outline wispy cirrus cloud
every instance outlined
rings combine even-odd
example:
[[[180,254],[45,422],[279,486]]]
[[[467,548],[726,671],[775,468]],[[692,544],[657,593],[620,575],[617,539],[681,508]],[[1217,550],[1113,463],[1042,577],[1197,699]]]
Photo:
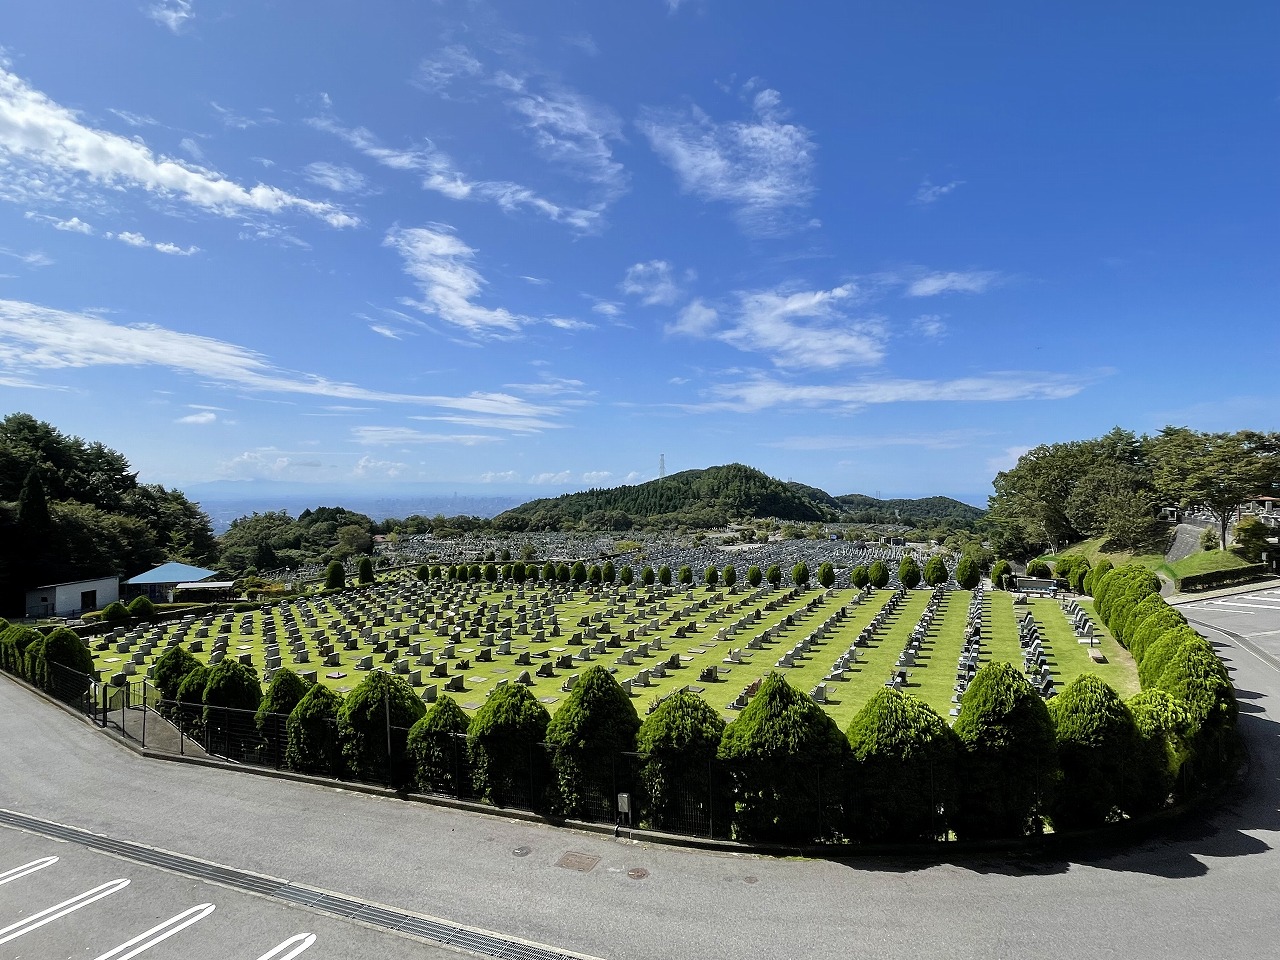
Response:
[[[514,336],[531,323],[545,323],[566,329],[588,326],[578,321],[555,317],[536,318],[513,312],[503,307],[485,307],[475,302],[482,292],[486,282],[474,265],[476,251],[460,239],[447,225],[433,224],[427,227],[393,229],[385,236],[384,245],[396,250],[403,258],[405,271],[418,283],[422,299],[406,303],[478,338],[501,338]]]
[[[226,216],[302,212],[335,227],[357,226],[359,220],[330,203],[313,201],[261,183],[248,188],[205,168],[153,153],[144,143],[86,125],[73,112],[34,89],[0,62],[0,155],[64,176],[84,178],[108,188],[133,187],[157,196],[177,198],[199,208]]]
[[[448,46],[438,53],[421,61],[414,78],[414,83],[426,92],[447,97],[449,89],[457,79],[475,77],[483,73],[483,65],[464,44]]]
[[[797,451],[823,451],[880,449],[901,447],[940,450],[962,449],[992,435],[991,431],[961,429],[918,434],[874,435],[824,435],[790,436],[764,446]]]
[[[537,403],[503,392],[476,392],[463,396],[406,394],[369,388],[281,367],[256,351],[211,337],[181,332],[153,324],[123,325],[93,314],[64,311],[16,300],[0,300],[0,376],[9,375],[22,384],[43,372],[100,367],[154,367],[255,394],[316,397],[331,402],[335,400],[415,406],[445,410],[448,415],[483,416],[528,433],[530,423],[554,422],[563,412],[561,408]]]
[[[196,246],[191,246],[184,248],[169,242],[152,242],[139,233],[130,231],[123,231],[117,233],[107,232],[102,235],[107,239],[114,239],[133,247],[153,249],[163,254],[179,256],[191,256],[200,252],[200,248]]]
[[[387,168],[420,174],[422,188],[456,200],[468,200],[493,203],[508,214],[526,210],[587,233],[598,229],[602,221],[602,208],[582,208],[558,204],[545,198],[530,188],[511,181],[470,179],[454,163],[450,157],[429,141],[409,148],[385,147],[374,134],[364,127],[345,128],[328,115],[307,120],[314,128],[337,136],[359,152]]]
[[[935,203],[964,184],[964,180],[953,180],[945,184],[934,184],[927,176],[922,182],[913,196],[912,203],[921,206],[927,206]]]
[[[672,306],[684,296],[683,291],[675,279],[672,265],[666,260],[651,260],[634,264],[628,268],[624,277],[619,286],[623,293],[639,298],[644,305]]]
[[[577,92],[558,85],[545,85],[543,90],[532,90],[533,80],[519,78],[503,73],[494,78],[496,83],[511,94],[507,104],[522,120],[536,147],[549,161],[576,176],[602,188],[608,203],[625,192],[629,178],[622,164],[614,158],[611,144],[622,139],[622,123],[610,109]]]
[[[195,17],[192,0],[160,0],[147,8],[147,14],[152,19],[176,33],[180,32],[187,22]]]
[[[335,192],[354,193],[363,191],[366,187],[367,181],[363,175],[349,166],[320,161],[307,164],[303,171],[308,180],[316,185]]]
[[[955,292],[966,293],[982,293],[1003,279],[1002,275],[996,271],[952,271],[926,273],[909,282],[905,294],[910,297],[926,297]]]
[[[23,216],[27,219],[46,223],[61,231],[80,233],[86,235],[92,235],[94,231],[91,225],[74,216],[68,219],[64,219],[31,211],[27,211]]]
[[[717,122],[695,105],[683,111],[649,109],[642,112],[638,125],[659,157],[673,170],[682,189],[707,201],[728,203],[743,230],[751,235],[773,235],[790,231],[796,224],[796,212],[808,204],[815,190],[811,180],[816,147],[807,128],[788,122],[778,91],[763,88],[753,96],[751,120]]]
[[[811,384],[788,382],[762,375],[741,381],[714,385],[707,391],[712,400],[683,408],[695,412],[728,411],[750,413],[778,407],[827,409],[852,412],[874,405],[897,403],[943,402],[1004,402],[1069,399],[1099,379],[1097,374],[1075,374],[998,371],[979,376],[948,379],[869,378],[841,384]]]
[[[352,434],[354,441],[362,444],[379,446],[421,444],[456,444],[464,446],[474,446],[498,441],[500,437],[474,434],[451,434],[429,433],[406,427],[376,426],[353,427]]]

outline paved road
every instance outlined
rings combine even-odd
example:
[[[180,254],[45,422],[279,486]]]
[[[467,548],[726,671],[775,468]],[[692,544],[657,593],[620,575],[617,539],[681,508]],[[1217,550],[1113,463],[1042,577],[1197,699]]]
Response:
[[[143,760],[7,681],[0,680],[0,807],[566,949],[604,958],[872,957],[953,960],[1026,957],[1068,952],[1079,957],[1183,958],[1276,956],[1275,892],[1280,886],[1280,762],[1276,710],[1280,669],[1225,639],[1222,652],[1242,693],[1241,727],[1254,758],[1247,790],[1207,822],[1121,854],[1060,862],[991,860],[955,863],[773,860],[666,848],[245,775]],[[556,865],[566,851],[600,857],[598,865],[583,874]],[[643,880],[628,876],[633,867],[649,871]]]

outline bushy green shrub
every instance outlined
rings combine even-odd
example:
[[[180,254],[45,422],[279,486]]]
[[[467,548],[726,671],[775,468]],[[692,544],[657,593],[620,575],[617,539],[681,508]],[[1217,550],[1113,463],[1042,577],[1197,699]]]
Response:
[[[803,560],[795,564],[792,571],[792,582],[797,586],[803,587],[807,586],[810,578],[810,572],[808,566]]]
[[[934,554],[927,560],[923,570],[923,579],[926,586],[933,587],[945,584],[949,578],[949,573],[941,555]]]
[[[726,588],[733,588],[737,582],[737,572],[734,564],[726,564],[721,573],[721,578]]]
[[[190,671],[200,665],[200,661],[179,643],[169,647],[155,662],[154,669],[151,681],[163,700],[175,702],[178,698],[178,690],[183,680]]]
[[[1204,753],[1211,745],[1215,749],[1226,748],[1225,740],[1234,729],[1238,713],[1238,706],[1233,685],[1225,666],[1205,640],[1197,635],[1194,639],[1184,640],[1173,653],[1156,683],[1156,687],[1170,694],[1188,711],[1197,737],[1197,754]],[[1198,760],[1208,761],[1213,758],[1197,756]]]
[[[652,566],[648,565],[643,565],[641,572],[641,581],[644,586],[652,586],[656,580],[655,572]]]
[[[709,817],[714,783],[709,767],[717,754],[725,724],[718,711],[692,692],[680,691],[666,698],[642,723],[637,734],[637,749],[644,758],[640,773],[648,804],[650,827],[668,829],[682,822],[690,810]]]
[[[776,588],[781,584],[782,575],[780,567],[776,564],[772,564],[767,569],[765,575],[766,581],[772,586]]]
[[[888,567],[882,560],[875,560],[868,569],[868,576],[870,585],[877,589],[884,588],[889,583],[890,577],[890,572]]]
[[[601,569],[601,579],[604,584],[613,584],[617,577],[617,571],[615,566],[611,560],[606,560]]]
[[[484,800],[499,806],[522,799],[533,805],[542,804],[548,769],[543,745],[550,717],[546,709],[524,685],[509,685],[494,690],[472,719],[468,729],[468,750],[476,793]]]
[[[957,584],[962,589],[971,590],[977,587],[981,581],[981,568],[977,561],[969,554],[965,554],[960,559],[957,564],[954,576]]]
[[[259,733],[265,739],[272,758],[278,757],[285,744],[287,718],[301,701],[311,685],[286,667],[275,671],[255,715],[255,725]]]
[[[18,676],[25,676],[25,654],[30,644],[42,638],[42,634],[34,628],[15,623],[0,633],[0,668]]]
[[[1054,728],[1044,702],[1021,673],[1010,663],[997,661],[982,665],[967,689],[954,728],[964,747],[960,761],[960,787],[957,813],[952,822],[958,836],[965,839],[1020,837],[1039,830],[1041,816],[1051,796],[1057,769]]]
[[[763,574],[759,566],[755,565],[751,565],[748,569],[747,574],[747,584],[753,588],[759,587],[763,579]]]
[[[358,562],[357,569],[357,580],[359,584],[372,584],[375,580],[374,570],[372,559],[368,556],[361,556]]]
[[[1193,721],[1185,708],[1169,694],[1161,690],[1145,690],[1128,701],[1139,739],[1139,747],[1133,759],[1133,791],[1132,811],[1135,815],[1156,811],[1164,806],[1175,789],[1182,766],[1189,755]]]
[[[1134,637],[1141,623],[1154,612],[1168,605],[1158,593],[1146,593],[1138,602],[1126,601],[1127,608],[1122,617],[1112,617],[1116,629],[1112,630],[1113,636],[1128,649],[1135,659],[1140,659],[1140,653],[1134,653]]]
[[[1166,632],[1186,623],[1185,618],[1173,607],[1165,604],[1158,607],[1139,624],[1132,632],[1129,649],[1135,660],[1140,664],[1148,651]]]
[[[630,586],[634,581],[635,576],[633,568],[629,565],[623,565],[618,574],[619,583],[624,586]]]
[[[733,790],[734,808],[731,815],[735,838],[743,840],[798,841],[831,837],[841,828],[843,816],[839,801],[850,745],[831,717],[808,696],[792,687],[780,674],[770,673],[742,712],[724,730],[718,757],[726,763]]]
[[[1143,689],[1153,688],[1158,682],[1172,656],[1184,642],[1204,641],[1191,627],[1184,623],[1163,632],[1151,646],[1145,650],[1144,655],[1138,666],[1139,681]]]
[[[128,604],[127,611],[130,616],[139,620],[146,621],[153,621],[156,616],[156,607],[146,595],[139,595]]]
[[[909,590],[915,588],[920,582],[922,574],[919,566],[913,555],[905,554],[898,567],[898,577],[903,587]]]
[[[1047,705],[1055,728],[1061,780],[1049,813],[1056,830],[1096,827],[1129,812],[1135,791],[1134,761],[1139,745],[1137,730],[1130,709],[1110,686],[1093,674],[1083,674],[1073,681]]]
[[[406,742],[406,756],[413,772],[413,787],[422,792],[459,796],[470,787],[470,770],[465,738],[470,720],[453,698],[443,694],[411,728]]]
[[[344,588],[346,584],[346,577],[343,565],[340,561],[332,560],[326,568],[324,586],[324,590],[336,590]]]
[[[867,566],[862,564],[853,566],[850,572],[850,581],[855,588],[862,589],[866,587],[870,581],[869,570]]]
[[[43,634],[39,634],[26,646],[23,658],[23,667],[22,674],[27,681],[43,690],[47,684],[47,678],[45,669],[44,649],[47,637]]]
[[[181,727],[193,736],[199,736],[203,728],[203,704],[204,692],[211,669],[203,664],[197,663],[195,667],[188,671],[182,678],[177,688],[176,699],[178,704],[176,720]]]
[[[262,690],[259,676],[253,668],[227,657],[210,669],[202,699],[205,706],[203,719],[206,731],[212,734],[216,728],[226,727],[235,730],[243,730],[245,723],[243,716],[229,711],[257,711],[262,699]]]
[[[581,584],[586,582],[588,577],[586,566],[580,559],[574,563],[571,569],[571,580],[576,584]]]
[[[113,601],[101,610],[100,614],[101,618],[104,622],[116,624],[128,623],[130,619],[130,613],[128,608],[124,604],[119,601]]]
[[[1087,592],[1085,585],[1085,581],[1091,571],[1088,561],[1081,558],[1081,562],[1075,565],[1070,572],[1067,580],[1072,591],[1078,594],[1083,594]]]
[[[64,699],[73,699],[82,696],[88,689],[95,673],[93,657],[85,642],[73,631],[64,627],[52,631],[45,639],[42,656],[43,663],[39,668],[45,677],[48,688]]]
[[[829,589],[834,585],[836,577],[834,567],[829,562],[824,562],[819,567],[817,577],[819,583],[824,589]]]
[[[428,582],[432,578],[432,569],[430,565],[424,563],[416,567],[415,576],[420,582]]]
[[[1008,589],[1009,585],[1009,580],[1013,575],[1013,569],[1009,561],[1001,559],[996,561],[992,566],[990,576],[994,588],[999,589]]]
[[[1111,560],[1103,557],[1086,575],[1082,583],[1085,592],[1096,598],[1095,589],[1106,575],[1113,570],[1114,566]]]
[[[346,697],[338,714],[338,733],[346,769],[358,780],[383,781],[398,786],[411,781],[413,772],[405,761],[405,747],[408,730],[427,712],[424,704],[404,678],[380,670],[370,672]],[[388,753],[388,723],[390,727],[390,757]]]
[[[706,566],[704,573],[704,583],[709,589],[717,586],[719,582],[719,569],[713,564]]]
[[[546,742],[552,747],[551,762],[558,786],[559,812],[567,816],[582,817],[594,808],[612,808],[612,771],[620,753],[634,751],[640,720],[631,699],[605,667],[595,663],[582,673],[565,702],[551,719],[546,729]]]
[[[936,839],[948,835],[948,816],[956,803],[958,741],[952,730],[926,703],[893,689],[878,690],[854,717],[847,732],[852,752],[848,835],[869,842]]]
[[[659,584],[665,587],[671,585],[672,579],[672,573],[670,567],[666,565],[661,565],[658,570],[657,575]]]
[[[290,714],[286,726],[286,762],[291,769],[309,774],[341,776],[345,774],[337,725],[337,717],[343,701],[341,695],[321,684],[314,684]]]
[[[1053,572],[1049,564],[1044,559],[1036,559],[1029,562],[1026,569],[1026,576],[1033,578],[1053,578]]]
[[[679,569],[677,575],[677,580],[679,584],[685,586],[692,585],[694,580],[692,568],[687,565],[682,565]]]

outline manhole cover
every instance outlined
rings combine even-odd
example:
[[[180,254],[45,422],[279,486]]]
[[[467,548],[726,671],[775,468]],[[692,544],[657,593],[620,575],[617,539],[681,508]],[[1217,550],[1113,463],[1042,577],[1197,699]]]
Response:
[[[627,871],[628,877],[634,880],[643,880],[649,876],[649,871],[644,868],[633,868]]]
[[[600,858],[582,853],[568,852],[557,861],[557,865],[572,870],[585,873],[593,869],[599,862]]]
[[[531,852],[531,848],[527,846],[521,846],[514,848],[512,852],[515,857],[527,857]]]
[[[755,884],[759,882],[759,878],[755,876],[747,876],[743,878],[744,882],[748,884]]]

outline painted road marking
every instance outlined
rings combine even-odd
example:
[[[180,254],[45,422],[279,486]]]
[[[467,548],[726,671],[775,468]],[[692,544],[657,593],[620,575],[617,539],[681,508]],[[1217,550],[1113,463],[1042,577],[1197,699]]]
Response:
[[[129,885],[129,879],[118,879],[101,885],[56,905],[34,914],[0,930],[0,944],[6,943],[92,903],[111,895]]]
[[[58,862],[59,857],[53,856],[33,861],[0,874],[0,886],[19,879]]]
[[[1272,612],[1280,612],[1280,606],[1275,606],[1263,604],[1241,603],[1243,602],[1228,600],[1216,600],[1210,601],[1213,605],[1226,607],[1265,610]]]
[[[191,908],[161,923],[115,948],[99,956],[95,960],[129,960],[153,946],[197,922],[214,911],[215,905],[208,903],[204,903]]]
[[[257,960],[292,960],[297,957],[310,947],[317,939],[315,934],[303,933],[290,938],[262,956]],[[282,953],[285,949],[289,949],[288,953]]]

